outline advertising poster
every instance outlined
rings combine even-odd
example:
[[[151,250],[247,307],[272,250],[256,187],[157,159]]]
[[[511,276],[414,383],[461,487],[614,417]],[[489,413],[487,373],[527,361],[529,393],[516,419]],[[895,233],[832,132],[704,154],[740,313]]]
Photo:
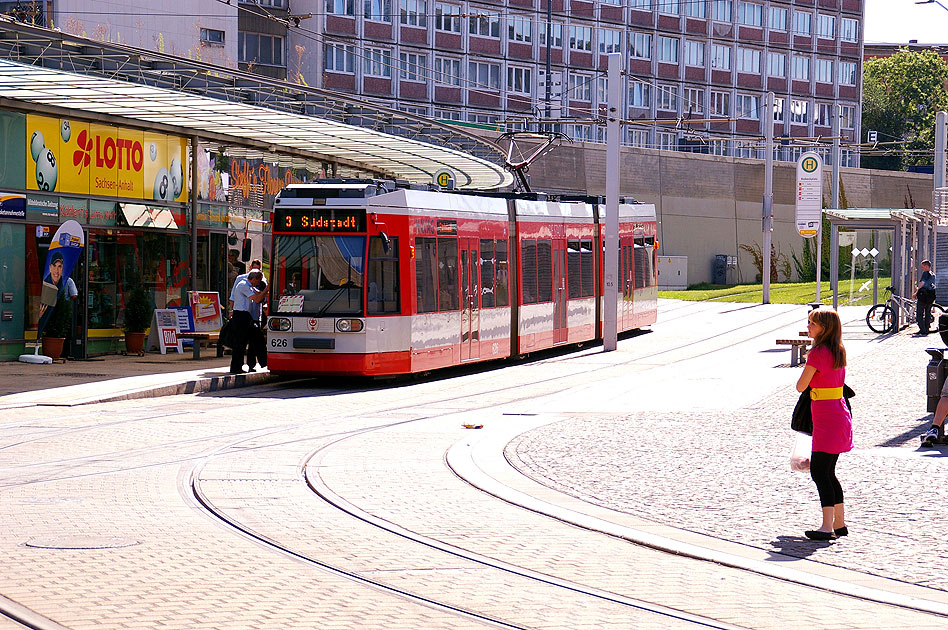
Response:
[[[66,285],[66,280],[71,274],[84,246],[84,235],[80,224],[72,219],[62,224],[55,233],[50,244],[45,264],[41,292],[37,339],[41,337],[44,328],[55,306],[60,299],[65,299]]]
[[[71,136],[71,128],[62,125],[59,119],[33,115],[27,115],[27,137],[28,149],[26,157],[27,189],[47,192],[60,191],[60,163],[63,156],[60,147],[60,141],[63,136]]]
[[[83,194],[89,194],[90,175],[93,158],[94,141],[90,133],[90,124],[71,120],[47,119],[52,121],[60,130],[60,144],[61,158],[59,162],[59,181],[55,191],[66,193]]]
[[[218,293],[214,292],[199,292],[194,291],[189,292],[194,332],[217,332],[221,329],[222,321],[222,315],[220,306]]]

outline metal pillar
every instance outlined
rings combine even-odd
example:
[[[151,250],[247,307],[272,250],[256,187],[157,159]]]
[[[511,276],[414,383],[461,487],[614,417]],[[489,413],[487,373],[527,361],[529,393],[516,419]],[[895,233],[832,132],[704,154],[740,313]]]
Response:
[[[839,226],[834,223],[831,225],[830,254],[830,265],[831,273],[830,282],[832,297],[833,310],[838,309],[838,281],[839,251],[838,240]]]
[[[191,287],[193,291],[199,291],[198,280],[198,269],[197,265],[198,255],[198,196],[199,186],[198,153],[200,146],[198,135],[190,137],[191,163],[191,184],[190,199],[191,221]]]
[[[619,251],[618,230],[620,130],[620,113],[621,53],[610,53],[608,57],[608,105],[607,128],[606,191],[604,278],[603,351],[614,351],[617,346],[617,319],[619,282],[618,255]]]
[[[765,155],[764,189],[762,204],[762,252],[763,256],[762,271],[762,304],[769,304],[770,286],[771,251],[773,224],[773,148],[774,106],[775,96],[773,92],[768,92],[766,96],[766,104],[764,109]]]

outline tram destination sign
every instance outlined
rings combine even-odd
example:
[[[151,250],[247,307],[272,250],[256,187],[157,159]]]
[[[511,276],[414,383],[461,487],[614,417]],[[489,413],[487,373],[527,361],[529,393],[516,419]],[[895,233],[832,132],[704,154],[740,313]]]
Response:
[[[273,232],[287,232],[291,233],[310,232],[360,233],[366,231],[366,214],[364,209],[342,209],[323,207],[278,207],[274,208],[274,217]]]

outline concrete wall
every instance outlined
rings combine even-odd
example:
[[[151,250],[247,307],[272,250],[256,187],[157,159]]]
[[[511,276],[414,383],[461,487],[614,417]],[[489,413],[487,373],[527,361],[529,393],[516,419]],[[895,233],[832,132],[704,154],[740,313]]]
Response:
[[[660,256],[688,255],[688,281],[692,284],[710,281],[714,254],[738,255],[738,268],[733,276],[734,281],[754,281],[757,274],[751,256],[738,248],[742,244],[761,246],[761,218],[764,172],[764,160],[757,160],[624,147],[621,157],[621,194],[656,205],[659,222]],[[850,168],[842,168],[842,190],[849,207],[903,208],[908,207],[931,208],[932,175]],[[540,191],[586,191],[590,194],[605,194],[605,144],[573,143],[559,147],[531,167],[529,173],[532,189]],[[795,190],[796,167],[794,163],[774,162],[774,227],[773,242],[779,253],[789,258],[792,252],[800,256],[804,239],[798,235],[795,226]],[[823,197],[831,204],[831,167],[824,168]]]

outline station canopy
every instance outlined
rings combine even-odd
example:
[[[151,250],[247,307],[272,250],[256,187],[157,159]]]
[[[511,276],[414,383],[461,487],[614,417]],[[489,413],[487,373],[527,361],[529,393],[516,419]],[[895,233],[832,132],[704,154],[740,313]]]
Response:
[[[505,151],[490,140],[459,127],[377,105],[357,96],[317,89],[143,49],[91,40],[44,28],[13,22],[0,17],[0,106],[64,115],[73,110],[76,118],[90,117],[97,121],[157,130],[184,136],[198,136],[202,142],[225,150],[229,155],[264,159],[285,166],[313,168],[323,162],[335,162],[346,175],[391,177],[420,183],[431,182],[438,171],[448,169],[454,174],[456,187],[487,189],[511,185],[512,177],[501,164]]]

